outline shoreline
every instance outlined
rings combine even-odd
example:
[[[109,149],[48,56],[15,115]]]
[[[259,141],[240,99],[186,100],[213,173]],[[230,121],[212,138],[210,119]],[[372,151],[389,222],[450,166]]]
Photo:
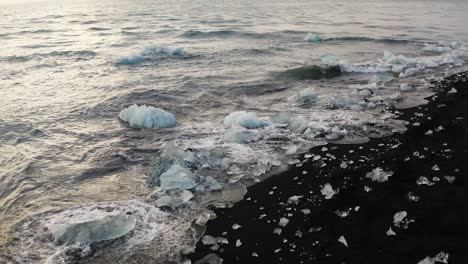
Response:
[[[227,263],[380,263],[417,263],[428,256],[433,257],[442,251],[449,254],[449,263],[467,263],[468,228],[464,228],[468,214],[468,205],[463,205],[468,199],[468,189],[465,185],[464,176],[468,170],[468,116],[468,72],[451,75],[433,86],[436,95],[429,97],[429,104],[397,111],[400,115],[398,119],[410,122],[405,133],[377,139],[371,139],[368,143],[351,145],[332,144],[312,149],[310,154],[322,156],[319,160],[306,162],[300,167],[294,167],[248,188],[247,197],[230,208],[216,209],[217,218],[208,223],[205,235],[228,238],[229,244],[220,244],[218,250],[211,250],[212,245],[205,245],[199,240],[195,253],[188,257],[195,262],[210,253],[215,253]],[[365,175],[378,167],[392,174],[386,182],[373,181]],[[320,189],[327,183],[340,191],[330,199],[324,199]],[[398,226],[393,223],[394,214],[405,211],[407,215]],[[422,176],[428,177],[430,186],[415,183]],[[286,218],[289,222],[284,226],[279,225],[279,218]],[[338,241],[342,235],[349,247]],[[444,176],[456,177],[452,184]],[[396,235],[386,235],[390,227]],[[233,230],[234,223],[242,227]]]

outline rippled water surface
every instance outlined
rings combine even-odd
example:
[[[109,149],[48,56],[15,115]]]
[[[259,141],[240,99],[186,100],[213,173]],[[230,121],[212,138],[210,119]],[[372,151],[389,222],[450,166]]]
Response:
[[[401,93],[400,108],[422,103],[422,98],[430,94],[425,85],[430,78],[438,78],[464,67],[468,52],[464,45],[468,40],[468,3],[461,1],[244,1],[190,1],[140,0],[86,1],[50,1],[21,4],[0,3],[0,231],[0,249],[10,243],[12,234],[22,232],[31,236],[40,230],[10,229],[25,217],[37,215],[45,219],[54,211],[105,202],[114,203],[132,200],[145,200],[153,190],[146,182],[149,168],[158,151],[168,142],[175,141],[182,147],[196,149],[225,148],[232,162],[253,161],[242,173],[258,169],[256,161],[273,155],[282,164],[288,164],[284,151],[295,145],[304,149],[327,142],[323,139],[299,135],[276,128],[257,131],[262,139],[250,144],[223,144],[223,120],[229,113],[240,110],[254,112],[265,121],[282,110],[311,122],[325,133],[340,131],[366,138],[358,129],[366,122],[377,118],[383,107],[358,109],[345,105],[329,106],[354,92],[350,86],[371,83],[376,73],[394,77],[383,87],[372,92],[383,101],[392,102],[402,83],[414,83],[419,89],[414,93]],[[164,109],[176,115],[177,127],[156,130],[131,128],[118,119],[119,111],[132,104],[147,104]],[[341,76],[329,79],[307,80],[290,75],[287,70],[309,65],[321,65],[321,55],[333,54],[340,59]],[[385,50],[417,60],[418,73],[407,77],[391,71],[383,58]],[[312,107],[298,106],[292,98],[305,88],[314,88],[319,100]],[[29,263],[27,257],[10,252],[23,250],[13,244],[8,247],[10,261]],[[189,220],[191,213],[180,212],[178,216],[158,216],[156,223],[173,221],[170,217]],[[144,251],[134,255],[133,260],[155,259],[161,261],[161,256]],[[49,254],[46,247],[35,244],[37,248],[43,248],[35,260],[45,262]],[[303,39],[311,31],[323,40],[318,43],[310,43]],[[138,215],[145,219],[148,205],[133,204],[133,208],[139,208]],[[174,48],[184,48],[181,54],[170,54]],[[446,49],[437,51],[424,44]],[[177,239],[184,230],[168,238]],[[144,225],[153,225],[149,219]]]

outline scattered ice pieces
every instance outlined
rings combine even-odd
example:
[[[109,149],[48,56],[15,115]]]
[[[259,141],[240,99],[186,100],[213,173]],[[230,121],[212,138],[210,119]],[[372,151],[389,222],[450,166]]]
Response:
[[[409,192],[407,195],[407,199],[410,201],[415,202],[419,201],[420,198],[412,193],[413,192]]]
[[[392,176],[393,174],[393,172],[389,171],[384,171],[382,168],[378,167],[366,174],[366,177],[372,179],[373,181],[382,182],[388,181],[388,178]]]
[[[347,247],[348,247],[348,244],[344,236],[340,236],[338,240],[340,242]]]
[[[396,234],[392,229],[390,226],[387,232],[386,230],[386,235],[389,236],[395,236]]]
[[[333,190],[333,189],[331,185],[332,184],[326,183],[321,190],[321,194],[325,196],[325,199],[331,199],[336,193],[337,195],[337,191]]]
[[[278,225],[282,227],[284,227],[289,223],[289,219],[288,219],[284,217],[283,217],[281,218],[280,219]]]

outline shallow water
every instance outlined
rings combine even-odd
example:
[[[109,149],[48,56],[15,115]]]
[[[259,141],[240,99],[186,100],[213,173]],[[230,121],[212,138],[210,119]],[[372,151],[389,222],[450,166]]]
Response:
[[[422,98],[430,94],[425,87],[427,80],[444,76],[463,67],[468,56],[430,66],[436,56],[453,59],[452,52],[423,51],[424,43],[441,44],[463,53],[468,37],[466,30],[468,3],[461,1],[311,1],[304,3],[293,1],[139,1],[86,1],[48,1],[23,5],[0,3],[0,69],[0,210],[0,246],[8,243],[12,226],[23,218],[45,212],[104,202],[143,200],[153,191],[146,183],[148,169],[157,152],[166,142],[175,141],[184,148],[207,149],[220,146],[226,149],[231,160],[240,164],[272,157],[286,164],[285,151],[293,145],[299,146],[299,152],[316,145],[324,144],[327,140],[306,138],[274,127],[257,132],[264,140],[245,145],[223,144],[223,120],[230,112],[241,110],[256,112],[259,117],[267,119],[279,111],[288,111],[330,131],[345,130],[359,142],[363,136],[358,127],[372,119],[381,120],[380,112],[385,106],[354,112],[347,107],[336,109],[325,107],[339,95],[349,96],[352,84],[367,84],[375,74],[370,72],[381,66],[385,49],[410,58],[422,58],[428,67],[414,76],[399,79],[397,74],[384,88],[375,90],[375,96],[388,97],[398,91],[401,83],[414,83],[419,88],[415,93],[403,93],[404,100],[395,104],[406,107],[422,103]],[[145,104],[163,108],[177,117],[177,127],[157,130],[132,129],[118,120],[119,111],[132,104]],[[283,74],[289,69],[310,65],[320,65],[320,56],[332,53],[343,61],[342,66],[359,73],[344,73],[339,77],[317,80],[290,79]],[[313,87],[320,100],[309,108],[299,107],[292,99],[300,90]],[[119,63],[122,57],[145,53],[144,60],[133,64]],[[156,48],[184,48],[182,55],[163,54]],[[322,37],[321,43],[309,43],[303,39],[310,31]],[[135,259],[145,259],[145,254],[141,253]]]

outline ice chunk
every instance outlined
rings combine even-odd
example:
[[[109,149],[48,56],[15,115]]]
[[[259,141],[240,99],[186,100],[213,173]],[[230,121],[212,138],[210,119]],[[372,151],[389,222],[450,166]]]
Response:
[[[403,73],[402,71],[399,75],[400,78],[404,78],[407,77],[412,76],[419,72],[421,70],[418,68],[410,68],[406,69]]]
[[[314,89],[312,88],[308,88],[299,92],[297,95],[293,96],[292,100],[294,100],[297,105],[303,107],[309,107],[317,103],[319,99]]]
[[[211,245],[216,243],[216,241],[214,237],[207,235],[206,235],[202,237],[202,243],[205,245]]]
[[[322,64],[329,65],[335,65],[341,60],[338,57],[332,54],[325,54],[320,57],[321,61]]]
[[[62,244],[73,244],[77,243],[79,244],[103,241],[117,238],[125,235],[134,229],[137,221],[135,217],[131,215],[104,215],[100,215],[83,217],[82,215],[73,215],[69,218],[61,219],[61,221],[47,224],[47,227],[54,237],[55,241]]]
[[[237,224],[233,224],[232,227],[233,230],[237,230],[237,229],[241,228],[241,226]]]
[[[281,112],[271,117],[271,121],[276,124],[281,124],[286,125],[288,129],[295,132],[302,133],[306,130],[307,126],[307,123],[303,118],[294,116],[289,113],[285,112]]]
[[[199,260],[195,261],[195,263],[193,264],[221,264],[223,263],[223,259],[216,255],[217,254],[211,253],[209,254],[206,255],[206,256]]]
[[[313,43],[316,43],[321,41],[321,38],[317,35],[313,33],[308,33],[304,38],[305,41]]]
[[[387,236],[395,236],[396,234],[392,229],[390,226],[388,230],[386,233]]]
[[[256,114],[252,112],[241,111],[231,112],[228,116],[225,117],[224,121],[224,125],[227,127],[240,126],[248,129],[252,129],[261,128],[265,126],[266,122],[257,118]]]
[[[170,168],[173,164],[177,164],[181,166],[185,166],[184,157],[184,151],[172,142],[168,142],[164,147],[159,156],[153,164],[151,168],[150,174],[148,180],[148,184],[152,187],[160,184],[160,176]]]
[[[295,203],[293,204],[298,204],[299,200],[300,199],[304,197],[302,196],[295,195],[290,197],[289,197],[287,201],[288,204]]]
[[[282,227],[286,226],[289,222],[289,219],[285,218],[286,217],[281,217],[283,218],[280,218],[278,225]]]
[[[372,179],[372,181],[383,182],[388,181],[388,178],[392,176],[393,174],[393,172],[389,171],[384,171],[382,168],[378,167],[366,174],[366,177]]]
[[[136,64],[142,63],[145,59],[144,57],[140,55],[134,54],[135,55],[130,55],[121,57],[117,60],[117,64],[133,65]]]
[[[235,243],[236,247],[240,247],[242,244],[240,240],[238,238],[236,241],[236,245]]]
[[[437,254],[434,258],[435,261],[438,262],[446,264],[448,264],[449,257],[449,253],[446,253],[442,251],[441,252]]]
[[[456,178],[453,176],[444,176],[444,177],[448,183],[452,184],[455,180]]]
[[[275,228],[273,231],[274,234],[281,235],[282,231],[282,229],[280,228]]]
[[[393,223],[396,225],[394,226],[399,226],[400,224],[407,215],[407,212],[405,211],[401,211],[396,213],[395,214],[393,218]]]
[[[325,184],[321,190],[321,194],[325,196],[325,199],[331,199],[337,192],[332,188],[331,184],[327,183],[328,184]]]
[[[423,48],[424,51],[430,51],[443,53],[447,52],[451,52],[452,50],[452,48],[450,47],[445,47],[432,44],[424,44],[425,46]]]
[[[217,180],[210,176],[207,176],[204,181],[204,183],[198,186],[197,185],[197,189],[206,189],[209,191],[215,191],[222,190],[223,187],[222,186]]]
[[[344,236],[340,236],[338,240],[338,241],[347,247],[348,247],[348,244]]]
[[[427,177],[423,176],[421,176],[421,178],[420,176],[416,182],[419,185],[426,185],[430,186],[434,185],[434,183],[430,181]]]
[[[435,264],[435,260],[432,258],[428,256],[429,257],[427,257],[424,259],[418,262],[417,264]]]
[[[161,187],[163,190],[176,189],[184,190],[185,189],[190,189],[195,187],[198,181],[198,177],[197,177],[188,169],[179,165],[174,164],[164,173],[160,177]]]
[[[416,86],[412,84],[404,83],[403,82],[400,86],[400,90],[404,92],[411,92],[416,91]]]
[[[183,54],[183,52],[184,48],[180,47],[176,48],[156,47],[152,46],[154,47],[147,47],[143,49],[140,54],[142,56],[161,55],[167,55],[178,56]]]
[[[233,127],[225,130],[223,140],[226,143],[232,143],[245,144],[247,143],[256,141],[257,138],[255,134],[249,131],[242,127],[235,126]]]
[[[371,79],[369,82],[369,83],[384,84],[393,80],[393,76],[388,74],[375,74]]]
[[[176,124],[176,120],[173,114],[161,109],[150,106],[142,105],[141,106],[134,104],[122,110],[119,114],[119,118],[124,121],[129,123],[131,127],[150,128],[163,128],[174,127]]]

